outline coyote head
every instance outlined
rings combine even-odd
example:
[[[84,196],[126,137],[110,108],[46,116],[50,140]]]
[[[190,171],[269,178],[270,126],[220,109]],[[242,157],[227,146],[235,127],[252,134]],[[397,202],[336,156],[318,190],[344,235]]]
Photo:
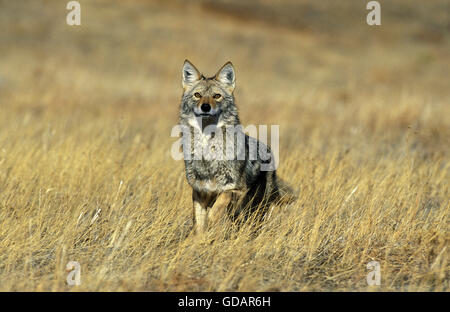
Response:
[[[239,124],[236,106],[235,108],[233,92],[235,87],[235,73],[234,68],[231,62],[227,62],[214,76],[208,78],[201,74],[194,65],[185,59],[182,70],[182,84],[184,91],[182,99],[180,118],[183,123],[183,121],[193,126],[199,126],[203,129],[205,125],[213,124],[219,127],[226,125],[234,125]]]

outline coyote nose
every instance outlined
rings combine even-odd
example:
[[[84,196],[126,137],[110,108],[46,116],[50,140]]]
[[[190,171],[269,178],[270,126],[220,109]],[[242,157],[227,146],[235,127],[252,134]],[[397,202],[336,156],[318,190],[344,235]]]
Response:
[[[211,109],[211,108],[210,104],[205,103],[201,105],[201,110],[206,113],[210,111]]]

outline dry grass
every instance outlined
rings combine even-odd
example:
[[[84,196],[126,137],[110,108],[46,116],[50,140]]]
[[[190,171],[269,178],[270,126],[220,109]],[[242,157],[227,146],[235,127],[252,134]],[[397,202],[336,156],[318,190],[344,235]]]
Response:
[[[198,2],[188,6],[179,2],[82,2],[82,27],[65,26],[65,8],[60,1],[0,1],[0,180],[0,290],[63,291],[67,290],[140,291],[236,291],[375,290],[428,291],[449,290],[449,249],[450,93],[448,88],[449,40],[444,1],[420,1],[403,1],[383,5],[382,28],[371,28],[365,24],[365,4],[355,0],[336,11],[329,0],[319,7],[303,1],[273,2],[262,1],[254,12],[237,0],[226,5]],[[170,129],[175,124],[181,92],[180,67],[186,57],[210,75],[230,58],[237,69],[237,100],[243,124],[280,124],[280,176],[299,191],[299,200],[291,207],[280,207],[257,233],[249,224],[226,234],[222,228],[213,229],[202,241],[188,237],[191,227],[191,190],[185,180],[183,163],[172,160]],[[72,288],[66,285],[65,264],[71,260],[80,262],[82,285]],[[366,264],[372,260],[380,261],[382,285],[373,289],[366,285]]]

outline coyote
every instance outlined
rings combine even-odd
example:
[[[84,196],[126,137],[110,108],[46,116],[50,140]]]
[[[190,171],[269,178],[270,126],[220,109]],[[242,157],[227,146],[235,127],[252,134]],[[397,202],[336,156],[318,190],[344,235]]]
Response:
[[[233,219],[243,212],[253,212],[257,210],[264,213],[271,203],[288,197],[292,192],[289,187],[277,179],[270,148],[256,139],[242,132],[233,93],[235,86],[235,71],[231,62],[227,62],[214,76],[208,78],[201,74],[191,62],[185,60],[182,70],[182,85],[184,90],[181,102],[179,121],[181,126],[188,130],[184,132],[181,140],[184,156],[186,175],[187,180],[193,190],[193,218],[195,232],[200,233],[205,231],[210,223],[214,223],[226,214]],[[196,149],[204,151],[205,147],[213,156],[208,159],[207,154],[196,158]],[[253,144],[253,150],[263,151],[270,156],[262,158],[259,152],[252,160],[251,153]],[[224,155],[231,151],[233,157],[224,159]],[[262,170],[263,166],[269,166],[270,170]],[[232,132],[226,130],[233,127]],[[226,146],[227,141],[232,143]]]

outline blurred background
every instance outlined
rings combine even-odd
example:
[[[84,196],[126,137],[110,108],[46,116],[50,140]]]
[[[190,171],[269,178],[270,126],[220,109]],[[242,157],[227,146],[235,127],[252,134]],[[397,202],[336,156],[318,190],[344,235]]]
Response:
[[[187,58],[206,74],[213,75],[228,59],[233,62],[237,71],[236,97],[243,124],[281,124],[281,130],[294,131],[306,141],[315,131],[327,136],[376,135],[382,137],[388,131],[390,139],[395,140],[411,127],[423,135],[417,139],[426,145],[448,138],[449,92],[448,84],[449,54],[449,5],[447,0],[419,1],[381,1],[381,26],[370,26],[366,24],[367,1],[310,1],[302,0],[266,1],[262,0],[132,1],[81,1],[81,26],[66,25],[66,1],[2,1],[0,5],[0,103],[4,118],[22,118],[22,114],[45,121],[54,113],[61,117],[67,114],[88,119],[94,116],[128,117],[145,123],[167,121],[167,127],[176,123],[181,90],[180,74],[183,61]],[[160,134],[167,135],[167,128]]]

